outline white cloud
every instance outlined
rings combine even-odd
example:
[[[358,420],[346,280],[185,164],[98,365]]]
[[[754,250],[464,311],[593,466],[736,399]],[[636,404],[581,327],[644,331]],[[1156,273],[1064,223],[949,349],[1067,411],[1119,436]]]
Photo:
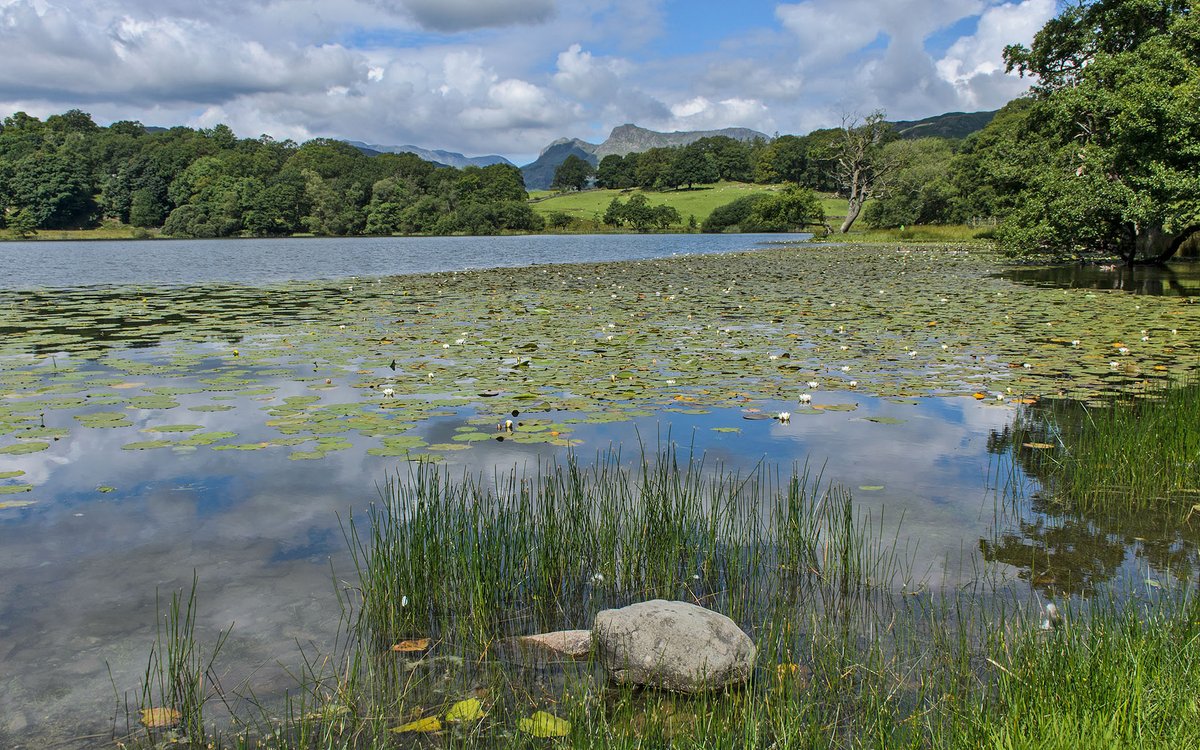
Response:
[[[1003,44],[1027,41],[1054,11],[1054,0],[895,0],[806,0],[778,5],[773,25],[735,30],[696,43],[688,16],[661,0],[529,0],[518,2],[447,0],[130,0],[0,0],[0,117],[22,108],[40,117],[79,106],[100,122],[136,118],[148,124],[206,126],[226,121],[240,135],[302,139],[325,136],[528,158],[557,137],[572,136],[599,142],[616,125],[629,122],[661,130],[738,126],[797,133],[838,123],[842,111],[864,113],[880,107],[894,118],[922,117],[948,110],[998,108],[1027,84],[1001,71]],[[977,18],[977,29],[961,39],[945,38],[948,28]]]
[[[980,17],[975,35],[959,38],[937,62],[937,69],[941,77],[952,84],[966,101],[975,102],[985,98],[993,102],[997,96],[1016,96],[1027,84],[1011,76],[1004,76],[1002,54],[1005,46],[1015,42],[1028,43],[1036,33],[1055,13],[1055,0],[1025,0],[989,8]]]

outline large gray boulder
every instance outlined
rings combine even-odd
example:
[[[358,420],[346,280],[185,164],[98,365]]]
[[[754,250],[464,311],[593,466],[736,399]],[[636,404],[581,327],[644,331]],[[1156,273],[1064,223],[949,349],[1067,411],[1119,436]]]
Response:
[[[617,683],[641,685],[688,693],[697,693],[743,682],[750,676],[757,651],[750,638],[728,617],[696,605],[676,601],[652,600],[622,608],[602,611],[595,618],[592,634],[597,656]]]

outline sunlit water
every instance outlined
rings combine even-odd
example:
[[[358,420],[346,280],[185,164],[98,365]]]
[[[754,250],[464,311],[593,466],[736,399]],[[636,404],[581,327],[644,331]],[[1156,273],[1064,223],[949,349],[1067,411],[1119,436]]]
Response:
[[[80,747],[101,739],[139,686],[153,639],[157,597],[199,581],[201,641],[233,624],[225,654],[227,689],[244,684],[263,696],[290,686],[301,645],[329,651],[341,618],[334,589],[353,576],[340,523],[349,512],[363,513],[389,475],[406,470],[401,458],[369,455],[361,438],[348,434],[352,446],[315,461],[294,461],[284,446],[245,452],[201,447],[124,451],[121,445],[148,438],[141,428],[164,421],[160,412],[139,409],[130,427],[84,430],[40,453],[3,457],[2,470],[24,470],[34,504],[0,513],[0,747],[39,747],[51,739]],[[970,398],[881,399],[857,390],[818,390],[823,405],[856,404],[856,410],[795,415],[790,423],[746,419],[743,410],[723,408],[699,414],[665,410],[627,422],[578,425],[571,436],[582,459],[617,445],[630,463],[672,441],[710,464],[745,471],[764,461],[785,473],[801,467],[854,491],[856,505],[889,535],[900,529],[897,545],[914,575],[933,587],[962,585],[978,578],[980,558],[1002,562],[1001,575],[1040,591],[1077,593],[1122,577],[1170,576],[1166,568],[1191,560],[1190,548],[1174,539],[1146,541],[1145,532],[1087,519],[1062,518],[1035,503],[1012,506],[1005,490],[1033,485],[1010,461],[1003,437],[1016,408]],[[372,241],[350,242],[353,259],[335,240],[291,243],[160,243],[15,246],[20,272],[3,280],[11,286],[133,282],[141,284],[365,275],[417,270],[417,256],[443,269],[456,261],[442,252],[459,240],[429,240],[418,255],[399,260],[394,247]],[[259,378],[278,390],[268,395],[222,397],[233,411],[188,413],[185,422],[237,433],[239,442],[269,441],[277,433],[265,426],[261,410],[287,396],[312,393],[287,374]],[[450,457],[455,470],[490,476],[497,470],[531,470],[567,455],[566,447],[490,440]],[[527,255],[490,255],[529,244],[529,238],[497,238],[472,247],[462,266],[577,260],[583,251],[556,238]],[[658,237],[603,238],[607,253],[720,252],[752,246],[756,238],[688,238],[686,244],[654,245]],[[476,412],[451,408],[416,429],[430,443],[448,441]],[[220,371],[221,361],[201,361],[187,378],[138,378],[148,386],[189,387]],[[355,401],[359,393],[336,385],[319,393],[325,402]],[[165,355],[156,344],[126,354],[151,363]],[[177,396],[182,407],[212,403],[212,393]],[[758,403],[764,414],[796,408],[794,402]],[[87,269],[97,254],[110,256],[111,265],[93,274]],[[70,420],[69,415],[47,411],[46,426]],[[121,375],[89,362],[92,376]],[[54,263],[30,260],[34,250],[48,252]],[[67,248],[79,262],[65,269]]]

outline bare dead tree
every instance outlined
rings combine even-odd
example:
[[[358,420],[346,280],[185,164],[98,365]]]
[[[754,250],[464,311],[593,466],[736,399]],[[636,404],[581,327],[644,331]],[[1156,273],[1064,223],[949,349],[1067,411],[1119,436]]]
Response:
[[[885,112],[877,110],[860,123],[857,118],[850,115],[842,115],[842,136],[834,146],[834,151],[840,188],[848,200],[847,214],[840,228],[840,233],[846,233],[857,219],[866,201],[870,199],[884,197],[896,165],[884,154],[883,147],[892,128],[885,120]]]

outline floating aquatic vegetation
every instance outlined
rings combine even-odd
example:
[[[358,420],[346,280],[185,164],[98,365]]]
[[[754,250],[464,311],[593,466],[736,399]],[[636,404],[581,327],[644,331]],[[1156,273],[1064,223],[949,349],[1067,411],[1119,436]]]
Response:
[[[493,415],[517,409],[553,419],[557,429],[531,424],[504,438],[518,444],[568,444],[566,425],[623,421],[662,411],[694,416],[718,408],[768,407],[769,401],[785,401],[796,418],[855,407],[836,401],[794,408],[801,391],[823,394],[855,388],[894,397],[983,394],[986,403],[1007,408],[1029,396],[1073,396],[1091,400],[1184,373],[1197,352],[1186,332],[1200,324],[1200,309],[1175,298],[1025,287],[993,276],[1001,260],[979,247],[944,245],[899,250],[892,245],[778,248],[740,254],[471,272],[398,277],[357,287],[352,295],[326,282],[294,282],[255,288],[230,284],[153,289],[92,288],[0,292],[0,385],[0,436],[43,426],[37,415],[47,411],[71,414],[78,426],[120,428],[134,424],[126,412],[91,411],[104,406],[144,410],[177,408],[185,395],[208,394],[206,403],[182,403],[190,412],[214,414],[211,430],[221,430],[220,413],[265,399],[263,425],[274,436],[358,436],[386,441],[368,449],[377,456],[430,447],[405,432],[437,416],[486,417],[438,445],[474,445],[495,441]],[[325,395],[351,402],[326,405]]]

